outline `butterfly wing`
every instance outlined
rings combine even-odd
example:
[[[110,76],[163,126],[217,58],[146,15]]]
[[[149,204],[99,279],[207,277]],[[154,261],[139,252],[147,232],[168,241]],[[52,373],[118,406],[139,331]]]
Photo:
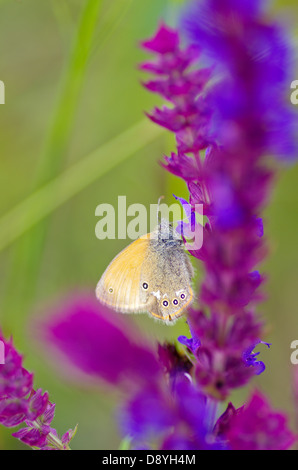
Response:
[[[144,262],[141,277],[141,285],[144,281],[149,284],[148,294],[149,294],[146,310],[154,317],[169,323],[174,321],[185,313],[185,309],[190,305],[193,299],[193,294],[191,286],[191,281],[193,274],[193,270],[192,265],[184,249],[177,243],[165,243],[162,247],[160,241],[151,243],[147,256]],[[154,276],[149,276],[152,271],[152,266],[154,266]]]
[[[117,255],[108,266],[97,285],[96,290],[96,296],[100,302],[109,306],[118,311],[125,313],[139,312],[146,311],[147,307],[146,305],[147,297],[140,289],[141,271],[142,265],[147,253],[149,240],[149,234],[140,238],[132,243]]]
[[[193,299],[193,293],[190,287],[188,291],[187,297],[184,301],[180,301],[180,305],[177,308],[170,304],[169,308],[166,309],[162,307],[161,303],[157,301],[153,303],[151,303],[147,311],[154,317],[169,323],[173,322],[185,313],[185,309],[190,305]]]

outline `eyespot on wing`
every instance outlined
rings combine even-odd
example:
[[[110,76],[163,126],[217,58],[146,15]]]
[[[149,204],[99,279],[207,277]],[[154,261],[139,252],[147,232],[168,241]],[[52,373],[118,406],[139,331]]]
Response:
[[[176,307],[173,303],[171,299],[166,299],[168,302],[168,306],[162,309],[160,302],[156,302],[151,306],[154,308],[148,309],[148,313],[154,317],[168,324],[174,324],[176,320],[184,314],[186,309],[191,303],[193,299],[193,292],[190,286],[189,289],[189,295],[187,295],[186,300],[181,303],[180,301]],[[166,314],[166,309],[168,311]],[[160,301],[163,302],[164,300]]]

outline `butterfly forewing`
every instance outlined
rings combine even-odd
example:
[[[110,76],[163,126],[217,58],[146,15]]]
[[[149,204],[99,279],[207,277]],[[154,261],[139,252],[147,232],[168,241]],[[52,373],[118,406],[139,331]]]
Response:
[[[140,288],[141,268],[147,253],[149,238],[149,234],[132,243],[115,257],[105,271],[97,285],[96,292],[96,296],[102,303],[110,306],[114,309],[124,313],[146,311],[146,298],[143,294]]]

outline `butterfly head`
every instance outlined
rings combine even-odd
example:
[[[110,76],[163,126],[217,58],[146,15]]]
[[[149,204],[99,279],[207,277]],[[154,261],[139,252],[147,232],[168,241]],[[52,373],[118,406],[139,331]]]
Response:
[[[154,240],[154,239],[165,246],[178,246],[183,244],[183,241],[181,237],[177,232],[174,227],[172,223],[170,223],[165,219],[161,219],[160,223],[159,224],[155,230],[150,234],[150,238]]]

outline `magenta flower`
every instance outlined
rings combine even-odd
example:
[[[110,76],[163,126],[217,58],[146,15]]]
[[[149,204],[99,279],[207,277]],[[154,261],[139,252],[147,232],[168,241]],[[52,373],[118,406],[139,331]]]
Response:
[[[175,391],[171,393],[167,390],[156,389],[150,386],[134,397],[125,404],[120,415],[120,425],[123,433],[131,437],[138,448],[157,448],[165,450],[200,450],[223,449],[227,446],[213,434],[213,424],[212,407],[208,404],[205,396],[187,379],[179,379],[175,386]]]
[[[223,78],[212,89],[208,99],[215,112],[214,135],[221,144],[242,151],[244,147],[250,154],[250,158],[259,153],[274,155],[287,159],[297,159],[297,114],[287,98],[288,87],[295,74],[295,64],[290,41],[284,26],[269,18],[263,0],[246,0],[240,2],[236,0],[204,0],[192,2],[186,10],[182,20],[182,26],[194,46],[200,47]]]
[[[40,331],[47,340],[46,345],[52,353],[54,347],[59,355],[59,367],[64,373],[70,366],[80,374],[84,374],[87,383],[97,379],[99,384],[107,384],[117,390],[120,401],[117,418],[122,435],[130,440],[133,449],[189,450],[232,449],[245,448],[245,442],[253,449],[289,448],[296,441],[296,436],[288,429],[285,416],[271,409],[265,399],[256,393],[248,404],[236,411],[231,403],[225,412],[216,420],[216,401],[210,400],[192,380],[194,364],[172,344],[159,345],[158,352],[148,345],[139,332],[137,341],[143,345],[140,353],[145,360],[143,369],[137,367],[133,372],[129,361],[122,361],[122,357],[127,358],[132,357],[136,351],[135,329],[126,324],[122,334],[122,342],[118,343],[114,340],[119,338],[119,324],[115,320],[122,322],[118,315],[97,303],[93,298],[84,295],[70,300],[59,307],[58,312],[54,309],[49,318],[42,322]],[[16,436],[29,443],[35,439],[36,433],[34,429],[30,428],[18,432]],[[53,415],[53,410],[50,406],[44,413],[43,425],[46,431]],[[106,355],[101,347],[97,348],[95,343],[104,346],[109,343],[115,352]],[[77,348],[81,357],[80,362],[71,352]],[[98,368],[90,367],[90,359],[92,355],[92,362],[101,364]],[[59,332],[60,341],[56,342],[57,334],[53,336],[53,331]],[[260,436],[261,432],[266,434],[263,440]],[[194,352],[200,349],[198,344]],[[93,355],[97,350],[99,355]],[[238,339],[242,338],[239,332]]]
[[[200,303],[211,310],[211,315],[208,319],[204,313],[191,312],[189,322],[195,335],[192,339],[199,347],[196,356],[196,374],[199,382],[218,398],[225,398],[231,389],[243,385],[255,374],[263,371],[265,367],[261,361],[253,361],[251,356],[246,356],[246,350],[257,344],[262,333],[260,323],[253,318],[253,312],[247,309],[250,303],[258,301],[262,298],[256,291],[265,278],[254,268],[264,255],[261,219],[255,214],[260,205],[260,197],[266,194],[266,182],[264,170],[254,169],[247,173],[248,165],[244,153],[241,159],[237,156],[227,155],[225,150],[206,142],[200,148],[209,146],[204,162],[197,146],[194,147],[190,137],[198,134],[197,124],[202,116],[197,109],[197,118],[189,120],[181,135],[181,128],[176,134],[178,154],[166,159],[167,169],[186,180],[190,190],[190,203],[176,197],[187,208],[188,218],[191,223],[195,223],[194,213],[196,204],[202,204],[209,221],[204,228],[204,242],[201,250],[191,251],[191,254],[204,262],[206,275],[201,287]],[[147,50],[152,42],[158,55],[156,62],[161,64],[164,59],[164,52],[160,53],[157,45],[158,41],[165,42],[168,36],[173,37],[173,32],[162,26],[153,39],[144,43]],[[202,88],[197,88],[194,93],[185,94],[179,103],[192,104],[194,109],[199,95],[202,100]],[[173,67],[166,69],[167,75],[165,82],[171,83],[178,79],[180,71],[175,69],[176,63],[172,61]],[[176,53],[179,42],[176,38],[173,51],[167,50],[167,59]],[[263,190],[257,192],[259,199],[250,195],[261,182]],[[189,223],[181,225],[180,230],[186,233]],[[183,77],[188,75],[187,66],[183,71]],[[235,315],[228,321],[226,315]],[[184,138],[183,151],[181,143]],[[186,140],[189,145],[186,149]],[[242,175],[245,181],[241,181]]]
[[[214,425],[212,413],[205,396],[193,385],[189,374],[192,367],[191,362],[172,345],[159,345],[158,351],[154,350],[139,332],[129,324],[128,318],[124,321],[120,316],[97,302],[93,296],[83,295],[74,297],[55,308],[40,325],[39,332],[51,358],[63,373],[71,369],[75,378],[84,377],[86,386],[97,381],[99,385],[109,385],[117,390],[122,402],[118,416],[119,425],[123,435],[129,437],[134,448],[152,448],[156,445],[162,449],[188,448],[193,449],[222,448],[224,444],[213,436],[212,431]]]
[[[269,344],[255,339],[261,330],[261,323],[256,320],[254,316],[249,314],[238,316],[231,325],[229,332],[226,336],[225,341],[221,341],[221,325],[219,316],[214,315],[208,319],[202,312],[191,311],[189,320],[188,321],[191,333],[191,339],[184,336],[178,337],[178,341],[187,347],[194,357],[194,372],[198,381],[218,399],[225,399],[231,391],[231,389],[239,387],[245,384],[255,375],[260,375],[265,369],[265,364],[256,358],[260,353],[254,351],[257,345],[263,343],[269,347]],[[202,344],[200,338],[205,338]]]
[[[94,297],[86,294],[69,299],[59,305],[55,311],[55,315],[51,315],[44,326],[42,324],[39,333],[41,338],[48,346],[51,357],[56,357],[58,364],[61,358],[67,361],[67,369],[75,375],[83,373],[86,380],[96,380],[100,379],[109,384],[125,388],[127,382],[133,383],[138,386],[148,379],[143,375],[144,369],[150,378],[158,381],[159,367],[157,359],[144,339],[140,341],[140,333],[127,327],[126,319],[117,317],[114,312],[104,307],[99,308],[98,303]]]
[[[254,351],[255,345],[262,343],[263,325],[256,317],[254,306],[264,298],[260,288],[266,277],[256,269],[266,254],[266,247],[261,212],[268,200],[274,173],[264,160],[273,148],[278,155],[282,150],[286,157],[291,158],[297,136],[286,131],[291,143],[284,140],[284,119],[290,128],[297,124],[297,116],[291,115],[286,102],[286,81],[292,64],[290,50],[283,29],[277,24],[269,22],[258,1],[246,2],[206,0],[194,3],[185,11],[182,24],[190,42],[183,50],[178,32],[162,25],[153,38],[143,43],[144,48],[155,55],[154,64],[158,64],[158,71],[144,63],[143,68],[156,76],[156,80],[146,81],[145,86],[172,102],[171,113],[183,126],[174,128],[167,108],[156,110],[148,116],[156,123],[174,132],[178,151],[165,158],[164,167],[186,181],[190,193],[188,213],[193,223],[197,204],[202,205],[208,220],[203,229],[203,247],[189,253],[201,261],[205,272],[198,298],[201,311],[189,310],[189,323],[192,338],[178,338],[194,354],[196,378],[208,393],[219,399],[225,399],[233,388],[245,385],[251,377],[264,371],[265,366]],[[208,56],[211,67],[200,69],[197,60],[200,55]],[[197,51],[192,60],[185,60],[183,67],[174,58],[187,56],[190,51]],[[179,231],[185,234],[189,228],[189,223],[182,222]],[[196,80],[197,76],[205,77],[198,87]],[[162,84],[153,88],[152,83],[160,83],[162,74]],[[175,196],[185,206],[187,202]],[[161,44],[169,44],[165,51]],[[156,119],[162,112],[164,119]]]
[[[285,450],[291,447],[297,441],[297,437],[287,428],[287,419],[284,414],[273,410],[267,400],[260,392],[256,391],[245,406],[238,410],[234,410],[226,421],[225,426],[221,426],[221,431],[225,436],[230,446],[234,450]]]
[[[23,358],[14,347],[12,340],[6,341],[0,333],[0,340],[4,343],[5,356],[5,360],[4,364],[0,365],[0,424],[6,427],[15,427],[23,423],[27,426],[20,429],[12,435],[31,447],[41,449],[55,449],[63,450],[69,448],[69,443],[74,434],[74,431],[69,431],[60,439],[55,429],[49,427],[54,416],[55,405],[50,403],[48,393],[42,393],[41,389],[33,390],[33,374],[29,373],[23,366]]]

